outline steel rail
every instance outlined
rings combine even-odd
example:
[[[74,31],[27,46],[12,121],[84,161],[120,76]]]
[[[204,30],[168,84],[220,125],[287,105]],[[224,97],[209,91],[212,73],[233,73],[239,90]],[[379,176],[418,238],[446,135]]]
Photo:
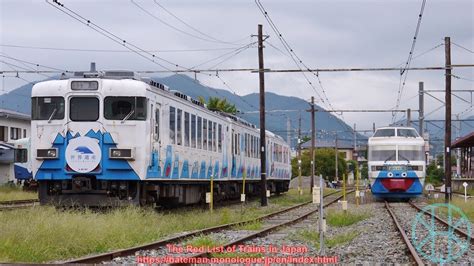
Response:
[[[252,222],[259,221],[273,217],[278,215],[301,207],[311,203],[311,200],[303,203],[272,213],[258,217],[258,218],[216,226],[198,230],[193,231],[185,234],[164,239],[154,242],[129,248],[117,250],[105,253],[95,255],[87,256],[75,259],[51,263],[75,263],[84,263],[88,264],[93,263],[101,263],[105,261],[111,261],[117,257],[134,255],[136,251],[154,249],[165,246],[170,243],[175,242],[181,241],[187,238],[207,233],[214,232],[240,225]],[[326,194],[324,197],[330,196],[334,194],[342,192],[341,190]]]
[[[410,254],[413,258],[415,261],[417,265],[424,265],[423,261],[422,261],[413,245],[411,243],[407,235],[404,230],[401,226],[387,201],[385,201],[385,206],[389,213],[392,218],[392,219],[403,239],[405,243],[409,250]]]
[[[31,199],[29,200],[16,200],[4,201],[0,201],[0,211],[13,210],[22,208],[26,208],[36,206],[34,205],[40,201],[36,199]]]
[[[231,242],[224,245],[223,246],[224,249],[231,246],[243,243],[243,242],[251,240],[268,234],[273,231],[278,230],[279,228],[294,224],[300,221],[305,219],[309,216],[315,213],[319,212],[319,208],[314,209],[316,210],[311,210],[300,216],[296,218],[289,220],[259,231],[243,237]],[[212,253],[210,252],[202,252],[204,253],[199,253],[192,256],[190,258],[206,257],[210,257]],[[334,203],[343,198],[343,194],[325,204],[324,207],[326,207]],[[354,192],[353,189],[346,194]]]
[[[24,200],[14,200],[4,201],[0,201],[0,205],[15,205],[19,204],[36,203],[40,201],[37,199],[26,199]]]
[[[466,232],[458,228],[454,228],[450,223],[438,216],[428,212],[420,207],[411,202],[409,202],[410,206],[414,208],[428,216],[433,217],[438,221],[448,227],[451,228],[457,233],[468,239],[470,239],[471,244],[474,244],[474,238]]]

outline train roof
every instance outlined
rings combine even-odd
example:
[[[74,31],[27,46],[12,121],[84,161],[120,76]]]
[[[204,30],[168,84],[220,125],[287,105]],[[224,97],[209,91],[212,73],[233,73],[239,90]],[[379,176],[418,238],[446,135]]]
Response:
[[[207,105],[185,94],[178,90],[171,89],[167,86],[151,79],[147,77],[142,77],[131,71],[117,70],[97,71],[95,68],[95,63],[91,63],[91,69],[88,71],[84,71],[74,72],[72,76],[63,74],[59,80],[52,80],[40,82],[34,85],[32,91],[32,97],[45,96],[62,96],[69,91],[71,81],[95,81],[115,83],[115,86],[120,86],[120,93],[116,96],[127,95],[145,95],[149,85],[152,89],[165,92],[173,95],[178,98],[188,101],[195,105],[200,107],[236,122],[237,123],[255,129],[259,132],[259,128],[255,125],[235,115],[209,109]],[[266,130],[266,134],[271,137],[276,138],[284,142],[282,137]]]
[[[397,126],[392,126],[386,127],[377,128],[373,136],[369,138],[368,143],[370,145],[401,145],[405,144],[410,145],[424,145],[424,140],[418,133],[415,128],[411,127]],[[399,130],[405,130],[402,136]]]

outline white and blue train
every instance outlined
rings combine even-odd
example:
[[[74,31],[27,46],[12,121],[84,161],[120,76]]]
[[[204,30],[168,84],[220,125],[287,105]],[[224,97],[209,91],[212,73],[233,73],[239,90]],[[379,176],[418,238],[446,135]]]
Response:
[[[219,200],[238,198],[245,183],[245,194],[258,194],[260,186],[259,129],[249,123],[229,114],[208,110],[203,104],[177,91],[170,90],[165,86],[150,80],[137,78],[133,72],[121,71],[110,71],[100,72],[92,71],[77,73],[71,78],[37,83],[32,90],[32,126],[31,146],[34,156],[32,161],[34,178],[39,182],[39,197],[42,204],[51,203],[63,205],[107,206],[132,204],[137,205],[179,205],[203,202],[212,177],[214,184],[214,199]],[[266,131],[266,139],[268,188],[273,194],[287,191],[291,174],[289,146],[282,138]]]
[[[374,134],[368,141],[368,161],[369,177],[371,184],[371,190],[373,195],[378,198],[395,198],[408,199],[422,195],[425,177],[426,168],[424,147],[425,143],[414,128],[404,127],[384,127],[376,130]]]
[[[23,183],[27,186],[33,181],[31,166],[30,138],[24,138],[20,139],[11,141],[13,145],[15,151],[14,174],[16,180]]]

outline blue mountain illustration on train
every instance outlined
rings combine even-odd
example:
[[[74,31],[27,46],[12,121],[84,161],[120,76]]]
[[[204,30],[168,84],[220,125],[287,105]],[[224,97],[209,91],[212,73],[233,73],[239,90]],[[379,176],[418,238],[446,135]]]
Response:
[[[79,146],[81,147],[78,147],[74,150],[77,151],[78,153],[85,154],[93,154],[93,153],[89,148],[84,146]]]

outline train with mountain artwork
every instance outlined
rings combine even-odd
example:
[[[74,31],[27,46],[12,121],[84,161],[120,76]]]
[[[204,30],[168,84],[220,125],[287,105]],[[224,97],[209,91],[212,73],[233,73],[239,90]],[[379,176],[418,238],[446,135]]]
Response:
[[[209,191],[210,183],[214,183],[214,201],[239,198],[244,188],[247,195],[260,193],[260,130],[253,125],[233,115],[207,109],[201,102],[149,79],[138,78],[135,73],[124,71],[96,71],[92,67],[90,72],[80,72],[69,78],[39,82],[32,89],[32,135],[31,148],[34,153],[32,164],[34,178],[38,181],[40,203],[45,204],[98,206],[137,205],[178,205],[193,204],[205,201],[205,194]],[[291,174],[289,146],[281,137],[266,131],[266,146],[268,191],[279,193],[287,191]]]
[[[385,127],[377,129],[372,137],[368,141],[368,165],[372,194],[377,198],[395,198],[408,199],[422,195],[426,168],[424,147],[425,143],[424,139],[420,136],[414,128],[406,127]]]

